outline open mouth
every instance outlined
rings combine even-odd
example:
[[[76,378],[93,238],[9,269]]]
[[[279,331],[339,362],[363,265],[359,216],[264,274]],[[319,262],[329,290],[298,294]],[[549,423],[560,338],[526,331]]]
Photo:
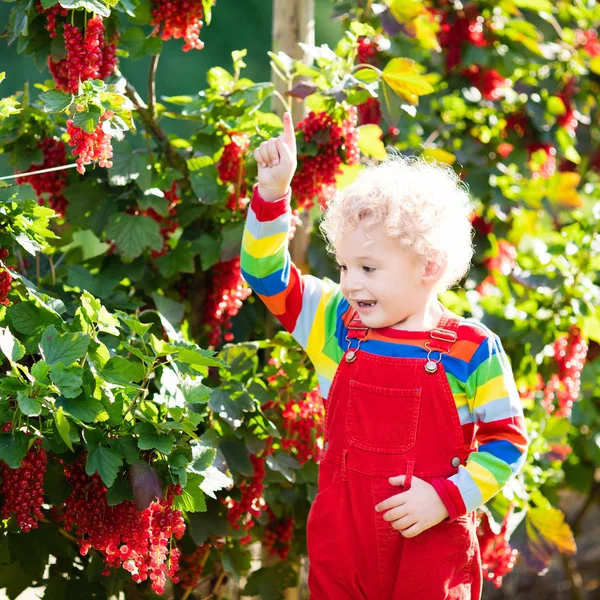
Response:
[[[360,308],[369,308],[374,306],[378,303],[375,301],[360,301],[360,300],[356,302]]]

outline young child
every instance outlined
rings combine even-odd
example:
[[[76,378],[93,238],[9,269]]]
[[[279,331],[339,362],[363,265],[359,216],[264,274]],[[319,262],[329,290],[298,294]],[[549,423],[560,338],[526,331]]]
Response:
[[[437,295],[460,280],[469,268],[472,252],[469,198],[452,170],[420,161],[396,157],[367,169],[331,202],[321,226],[340,266],[340,285],[297,272],[286,247],[291,218],[289,188],[296,166],[295,138],[290,114],[284,116],[284,135],[263,142],[254,154],[258,165],[258,180],[248,213],[241,258],[244,277],[269,308],[306,351],[316,368],[326,409],[325,450],[320,465],[318,489],[308,520],[309,587],[312,600],[480,599],[482,579],[474,510],[494,496],[523,465],[527,443],[521,404],[507,357],[497,336],[475,320],[460,318],[440,305]]]

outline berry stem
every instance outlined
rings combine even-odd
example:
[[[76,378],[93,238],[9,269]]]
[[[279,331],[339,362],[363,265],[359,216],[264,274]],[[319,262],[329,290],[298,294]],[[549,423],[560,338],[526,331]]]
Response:
[[[155,118],[155,105],[156,101],[155,82],[157,68],[160,57],[160,53],[152,56],[149,69],[148,88],[148,109],[149,117],[154,120]],[[164,22],[161,22],[157,36],[161,39],[164,29]]]

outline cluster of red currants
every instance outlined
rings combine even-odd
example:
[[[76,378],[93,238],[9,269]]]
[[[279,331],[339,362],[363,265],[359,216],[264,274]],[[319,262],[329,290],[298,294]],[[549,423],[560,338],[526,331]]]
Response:
[[[266,473],[265,458],[254,455],[250,455],[250,459],[254,469],[254,473],[251,479],[242,481],[237,488],[241,494],[241,499],[238,501],[228,497],[223,501],[228,510],[227,517],[228,521],[234,529],[248,531],[253,527],[255,523],[254,519],[260,516],[265,509],[265,502],[263,497],[264,483],[263,483]],[[242,544],[250,541],[250,535],[240,540]]]
[[[97,473],[89,477],[85,471],[85,456],[81,456],[73,465],[64,465],[65,475],[72,488],[71,494],[65,503],[62,518],[67,530],[74,529],[79,540],[80,554],[85,555],[93,548],[101,553],[106,565],[103,575],[110,575],[109,567],[117,568],[121,567],[131,573],[133,581],[151,580],[154,592],[163,593],[167,575],[176,583],[180,551],[172,543],[172,538],[181,539],[185,531],[185,524],[181,511],[173,509],[174,497],[182,493],[181,485],[169,486],[166,496],[160,500],[155,500],[142,511],[138,511],[134,503],[127,500],[115,506],[110,506],[105,498],[107,490]]]
[[[347,109],[347,114],[341,123],[336,122],[333,116],[327,112],[311,113],[297,125],[297,130],[302,133],[303,139],[306,144],[314,143],[317,147],[317,153],[298,154],[298,166],[292,182],[292,189],[299,207],[309,211],[313,205],[316,198],[324,209],[336,191],[336,178],[341,172],[341,166],[344,162],[349,165],[357,164],[359,157],[357,123],[357,112],[356,107],[350,105]]]
[[[243,302],[251,294],[251,290],[242,278],[239,257],[232,260],[218,263],[212,268],[209,287],[204,305],[204,322],[209,329],[209,345],[216,347],[220,345],[223,338],[228,342],[232,341],[234,337],[231,331],[232,326],[231,318],[237,314]]]
[[[177,39],[183,38],[185,42],[183,49],[184,53],[194,48],[200,50],[204,47],[204,43],[199,39],[200,31],[203,23],[204,13],[202,0],[153,0],[152,18],[151,24],[155,26],[153,35],[160,35],[161,39],[166,41],[172,38]]]
[[[51,56],[48,60],[48,66],[58,89],[74,94],[78,93],[80,83],[92,79],[106,79],[112,72],[116,64],[116,40],[106,43],[105,34],[102,17],[96,15],[87,22],[84,34],[77,27],[68,23],[64,23],[64,34],[66,57],[58,62],[54,62]]]
[[[483,512],[478,514],[479,522],[477,529],[477,534],[479,542],[481,555],[483,573],[485,578],[491,582],[497,588],[501,587],[503,577],[513,570],[518,555],[518,551],[509,545],[509,538],[507,531],[508,519],[512,511],[508,512],[503,521],[500,532],[497,534],[492,531],[487,513]]]
[[[506,276],[510,274],[516,265],[517,251],[512,244],[505,240],[499,240],[498,245],[498,253],[495,257],[490,257],[484,260],[484,265],[491,273],[477,286],[476,290],[483,296],[489,295],[491,290],[490,286],[496,286],[496,276],[494,271],[497,271]]]
[[[271,558],[277,556],[280,560],[285,561],[289,553],[294,530],[294,521],[292,517],[284,518],[278,518],[267,505],[266,512],[270,520],[265,527],[262,543]]]
[[[160,231],[163,238],[163,247],[160,251],[152,250],[152,257],[156,258],[165,254],[168,250],[168,241],[173,233],[178,229],[179,225],[176,219],[177,215],[177,206],[181,200],[177,191],[177,185],[174,181],[170,189],[163,192],[168,202],[168,215],[162,215],[158,213],[151,207],[144,211],[136,211],[136,214],[148,216],[157,222],[160,226]]]
[[[280,441],[283,448],[292,453],[302,466],[310,460],[318,462],[320,458],[321,450],[319,443],[323,436],[324,430],[325,412],[321,396],[317,388],[308,393],[304,394],[300,400],[291,400],[282,407],[283,426],[286,432],[286,437]]]
[[[25,533],[38,527],[38,520],[43,518],[42,505],[44,501],[44,477],[47,465],[47,452],[41,445],[43,441],[38,437],[30,448],[17,469],[12,469],[2,461],[0,465],[0,475],[2,479],[0,486],[0,492],[3,496],[3,503],[1,511],[2,519],[7,519],[14,514],[18,526]],[[12,423],[6,423],[2,430],[6,433],[12,427]]]
[[[8,306],[9,302],[8,298],[8,294],[11,287],[12,279],[8,270],[4,268],[0,268],[0,306]],[[9,251],[5,248],[0,248],[0,260],[4,261],[9,255]]]
[[[204,544],[197,547],[191,555],[181,554],[181,563],[179,575],[180,581],[180,587],[185,590],[190,589],[195,589],[205,568],[206,562],[210,553],[210,544]]]
[[[57,17],[66,17],[69,11],[58,3],[45,10],[42,4],[39,0],[35,5],[38,13],[45,14],[47,23],[46,25],[46,29],[49,33],[51,38],[56,38],[57,34],[56,30],[57,24]]]
[[[40,205],[46,203],[61,216],[64,216],[68,202],[62,192],[68,183],[66,170],[59,170],[27,177],[20,177],[16,179],[18,184],[30,184],[33,188]],[[56,167],[64,166],[66,162],[66,151],[64,142],[51,138],[45,138],[36,143],[43,153],[43,163],[32,165],[25,173]]]
[[[544,388],[544,396],[542,404],[548,413],[552,413],[560,417],[569,417],[574,403],[578,400],[581,384],[581,373],[585,365],[588,350],[588,346],[578,327],[572,326],[568,335],[559,337],[554,343],[553,349],[557,370],[546,384]]]
[[[240,209],[244,210],[248,204],[247,193],[247,187],[245,181],[245,157],[250,145],[250,139],[249,134],[230,132],[229,135],[230,141],[224,146],[223,153],[217,164],[217,168],[220,180],[225,183],[229,183],[233,184],[230,190],[228,202],[228,208],[232,210]]]
[[[100,118],[95,130],[91,133],[87,133],[82,129],[74,125],[71,119],[67,121],[68,144],[73,147],[72,154],[77,157],[76,161],[77,165],[76,169],[81,174],[85,173],[85,165],[92,163],[97,161],[100,167],[112,168],[112,163],[111,159],[113,155],[110,135],[103,130],[103,121],[109,120],[114,114],[110,111],[106,111]]]

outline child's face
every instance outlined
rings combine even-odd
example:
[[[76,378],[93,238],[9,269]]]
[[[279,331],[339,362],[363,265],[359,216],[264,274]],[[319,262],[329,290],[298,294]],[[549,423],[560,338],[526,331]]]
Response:
[[[433,285],[425,276],[425,261],[417,257],[408,250],[403,249],[386,236],[381,223],[366,225],[361,220],[357,227],[343,235],[336,248],[336,258],[340,268],[340,284],[344,296],[357,311],[363,323],[370,328],[393,327],[402,328],[402,322],[423,311],[431,294]]]

